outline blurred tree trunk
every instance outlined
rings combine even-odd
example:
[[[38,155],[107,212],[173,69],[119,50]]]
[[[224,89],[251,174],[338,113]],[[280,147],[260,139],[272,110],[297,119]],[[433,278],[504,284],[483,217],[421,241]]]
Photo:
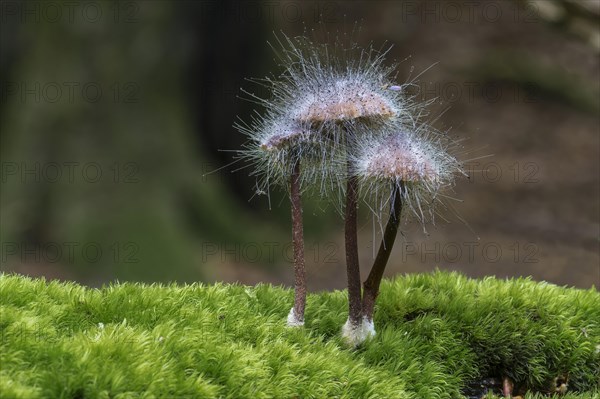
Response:
[[[210,49],[221,44],[219,38],[207,34],[195,38],[197,23],[186,8],[170,2],[108,2],[97,2],[101,17],[89,10],[87,19],[78,5],[71,18],[66,14],[58,21],[48,21],[41,10],[39,23],[32,15],[15,16],[16,23],[9,26],[23,42],[12,65],[3,63],[2,136],[1,152],[3,165],[1,231],[3,245],[11,250],[2,259],[2,270],[14,270],[20,262],[42,275],[51,262],[65,265],[67,275],[92,284],[111,278],[145,280],[197,280],[201,275],[197,236],[190,235],[197,230],[210,239],[213,233],[233,234],[239,214],[234,203],[228,203],[218,183],[201,179],[201,149],[194,145],[194,120],[188,109],[186,68],[198,46],[203,49],[202,63],[210,56]],[[214,123],[202,123],[203,130],[232,125],[233,118],[226,112]],[[240,65],[243,54],[231,50],[231,70]],[[215,56],[208,62],[216,69],[224,61]],[[207,106],[202,114],[206,118],[217,106]],[[43,2],[36,2],[31,7],[44,7]],[[189,211],[203,214],[190,218]],[[10,67],[9,79],[4,73]],[[29,256],[27,250],[38,251]]]

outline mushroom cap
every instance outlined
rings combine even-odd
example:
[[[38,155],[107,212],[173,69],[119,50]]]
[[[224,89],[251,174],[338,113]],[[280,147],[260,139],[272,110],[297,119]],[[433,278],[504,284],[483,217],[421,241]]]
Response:
[[[296,142],[300,141],[302,138],[307,136],[310,132],[304,130],[298,126],[290,124],[283,126],[280,130],[276,130],[272,127],[268,134],[260,140],[259,146],[262,150],[271,151],[282,150],[290,147]]]
[[[396,110],[391,100],[383,94],[381,90],[366,82],[354,81],[346,79],[341,79],[332,82],[322,87],[318,87],[315,92],[308,92],[300,103],[296,115],[297,120],[310,123],[339,122],[357,119],[390,119],[396,114]]]
[[[400,132],[386,137],[377,141],[376,145],[368,150],[367,154],[360,159],[360,173],[366,178],[401,180],[407,182],[416,182],[423,181],[432,182],[437,181],[440,177],[440,173],[431,149],[407,133],[400,131]]]

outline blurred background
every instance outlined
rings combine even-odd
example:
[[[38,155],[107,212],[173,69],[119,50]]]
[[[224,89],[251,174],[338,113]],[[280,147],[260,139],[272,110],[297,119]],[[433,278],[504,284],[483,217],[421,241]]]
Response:
[[[290,205],[284,192],[275,190],[268,196],[256,194],[256,181],[238,164],[229,166],[245,138],[231,127],[238,117],[248,122],[257,105],[239,98],[242,88],[267,96],[245,79],[281,72],[267,43],[280,31],[290,36],[316,31],[353,32],[360,44],[393,45],[388,62],[398,62],[398,85],[418,77],[415,94],[424,101],[433,99],[429,119],[435,127],[464,140],[469,178],[459,182],[454,193],[456,213],[424,230],[416,223],[403,224],[386,275],[443,270],[459,270],[470,276],[526,276],[559,284],[587,288],[600,283],[600,4],[597,0],[489,1],[205,1],[1,1],[1,16],[1,137],[1,270],[98,286],[110,281],[178,282],[217,281],[292,285]],[[306,198],[304,211],[308,283],[311,291],[346,287],[342,219],[327,202]],[[360,210],[360,250],[362,275],[368,274],[381,233],[364,203]]]

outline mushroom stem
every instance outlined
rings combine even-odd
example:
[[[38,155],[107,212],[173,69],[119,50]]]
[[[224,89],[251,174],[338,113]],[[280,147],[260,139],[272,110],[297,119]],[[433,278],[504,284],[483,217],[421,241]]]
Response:
[[[508,377],[504,377],[503,380],[503,394],[505,398],[511,398],[513,393],[514,385],[513,381]]]
[[[359,326],[361,322],[361,282],[358,252],[357,227],[358,184],[358,179],[350,173],[351,165],[350,159],[348,161],[348,174],[346,200],[345,219],[345,245],[347,268],[348,288],[349,310],[348,320],[353,327]]]
[[[290,181],[290,193],[292,221],[292,234],[294,258],[295,288],[294,306],[293,310],[295,322],[301,325],[304,321],[304,316],[306,301],[306,277],[304,253],[303,225],[300,186],[300,161],[296,160]]]
[[[395,241],[400,223],[400,219],[402,208],[401,192],[404,190],[403,182],[400,182],[400,186],[394,186],[391,196],[391,206],[390,217],[386,226],[383,238],[371,270],[364,284],[364,290],[362,304],[363,315],[370,323],[373,319],[374,309],[376,300],[379,293],[379,287]]]

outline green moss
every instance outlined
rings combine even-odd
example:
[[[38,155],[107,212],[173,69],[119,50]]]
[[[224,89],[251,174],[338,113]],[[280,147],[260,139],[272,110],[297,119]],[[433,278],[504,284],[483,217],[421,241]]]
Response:
[[[355,350],[346,348],[338,335],[347,315],[345,291],[309,295],[305,329],[287,329],[284,321],[291,305],[293,293],[287,289],[265,285],[250,287],[238,285],[150,285],[131,283],[115,284],[99,289],[88,289],[73,283],[60,283],[6,274],[0,275],[1,345],[0,393],[7,398],[140,398],[145,397],[208,398],[461,398],[461,390],[470,382],[483,377],[511,376],[517,384],[542,393],[557,375],[569,375],[569,398],[597,398],[600,385],[600,296],[595,289],[585,291],[522,279],[504,281],[495,279],[473,280],[455,273],[438,273],[400,277],[383,283],[376,316],[377,337]]]

